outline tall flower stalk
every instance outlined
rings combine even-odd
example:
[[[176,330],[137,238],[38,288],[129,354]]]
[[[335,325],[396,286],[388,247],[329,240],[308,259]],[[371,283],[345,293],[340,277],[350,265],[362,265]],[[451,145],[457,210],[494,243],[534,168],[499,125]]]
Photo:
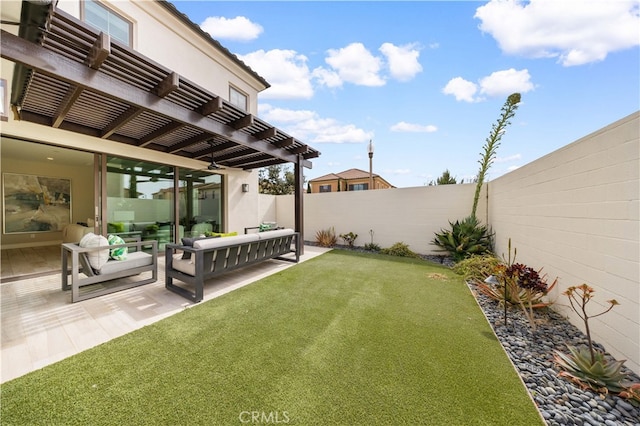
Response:
[[[514,93],[509,95],[505,103],[501,109],[502,112],[497,122],[492,125],[492,130],[483,147],[483,152],[481,153],[480,166],[477,179],[471,216],[475,218],[481,189],[485,179],[486,174],[495,158],[497,150],[500,145],[500,141],[505,131],[506,127],[510,124],[510,120],[515,114],[521,99],[520,93]]]

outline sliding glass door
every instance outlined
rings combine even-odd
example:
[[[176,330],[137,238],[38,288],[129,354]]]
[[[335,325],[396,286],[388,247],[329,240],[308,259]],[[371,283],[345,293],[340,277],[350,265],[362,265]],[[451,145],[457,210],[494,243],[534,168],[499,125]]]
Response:
[[[106,207],[103,222],[106,222],[106,233],[143,240],[157,240],[160,250],[166,243],[175,241],[186,236],[199,236],[211,232],[219,232],[222,228],[222,180],[220,175],[213,175],[205,171],[197,171],[179,168],[179,178],[175,179],[175,167],[161,164],[113,156],[107,156],[106,161]],[[175,190],[177,181],[179,191]],[[174,202],[177,195],[178,203]]]
[[[222,177],[205,172],[185,169],[180,169],[179,174],[180,189],[179,194],[179,205],[180,225],[184,227],[186,236],[195,237],[205,235],[210,232],[220,232],[222,229]]]

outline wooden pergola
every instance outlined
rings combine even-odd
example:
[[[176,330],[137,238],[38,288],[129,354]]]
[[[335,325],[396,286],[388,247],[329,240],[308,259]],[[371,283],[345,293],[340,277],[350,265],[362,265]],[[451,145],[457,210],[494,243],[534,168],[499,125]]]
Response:
[[[221,166],[248,170],[285,163],[294,163],[296,179],[296,231],[302,232],[302,169],[313,166],[309,160],[319,156],[320,152],[174,72],[109,37],[50,4],[46,6],[23,2],[18,36],[2,30],[0,44],[1,57],[15,63],[11,107],[17,119],[142,148],[194,159],[213,159]],[[268,83],[181,14],[169,3],[161,1],[162,5],[193,29],[195,34],[205,37],[226,55],[232,58],[268,87]]]

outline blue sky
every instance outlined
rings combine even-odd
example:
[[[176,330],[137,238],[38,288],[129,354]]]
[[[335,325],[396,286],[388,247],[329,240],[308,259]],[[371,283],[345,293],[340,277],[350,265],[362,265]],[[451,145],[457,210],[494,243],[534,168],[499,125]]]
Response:
[[[439,1],[383,2],[373,1],[267,2],[174,1],[175,6],[263,77],[273,86],[259,94],[259,117],[322,152],[305,173],[306,180],[356,167],[368,171],[367,145],[370,139],[375,143],[373,170],[396,187],[422,186],[439,177],[446,168],[458,179],[470,179],[476,174],[482,147],[509,93],[520,92],[523,100],[503,139],[489,174],[489,180],[541,157],[640,109],[640,1],[582,1],[534,0],[528,1],[491,1],[487,2]]]

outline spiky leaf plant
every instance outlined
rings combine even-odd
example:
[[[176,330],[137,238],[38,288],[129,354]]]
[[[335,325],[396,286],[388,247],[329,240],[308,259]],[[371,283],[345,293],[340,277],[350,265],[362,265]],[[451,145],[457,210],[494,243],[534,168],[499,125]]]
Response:
[[[325,230],[320,230],[316,232],[316,241],[320,246],[325,247],[333,247],[337,243],[337,239],[334,228],[332,227]]]
[[[449,222],[451,229],[441,229],[440,233],[435,233],[435,237],[431,243],[441,248],[436,251],[444,251],[449,253],[453,258],[457,262],[473,255],[479,255],[492,252],[493,246],[493,235],[488,226],[480,224],[477,218],[473,216],[469,216],[461,221]]]
[[[568,346],[569,354],[565,354],[556,350],[554,360],[562,369],[560,376],[568,378],[583,387],[587,387],[599,392],[607,392],[609,391],[617,393],[624,390],[624,386],[623,382],[626,376],[621,370],[625,360],[618,361],[611,359],[607,359],[603,353],[599,352],[592,353],[587,347],[579,348]]]

